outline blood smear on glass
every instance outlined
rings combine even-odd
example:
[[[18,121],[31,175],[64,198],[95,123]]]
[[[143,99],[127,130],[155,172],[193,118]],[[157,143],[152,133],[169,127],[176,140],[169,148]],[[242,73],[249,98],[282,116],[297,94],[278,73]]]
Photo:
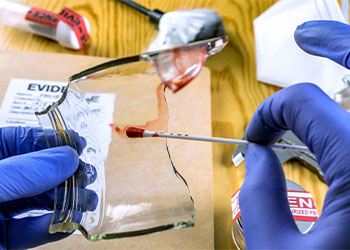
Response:
[[[149,121],[142,125],[128,125],[123,128],[122,128],[116,124],[109,124],[110,127],[115,130],[121,138],[128,138],[127,134],[126,136],[126,131],[128,127],[134,127],[141,128],[149,130],[156,130],[154,131],[164,130],[164,128],[166,128],[168,120],[168,107],[165,96],[165,85],[162,83],[160,83],[156,91],[157,95],[157,99],[158,105],[157,104],[158,111],[158,115],[157,119]]]

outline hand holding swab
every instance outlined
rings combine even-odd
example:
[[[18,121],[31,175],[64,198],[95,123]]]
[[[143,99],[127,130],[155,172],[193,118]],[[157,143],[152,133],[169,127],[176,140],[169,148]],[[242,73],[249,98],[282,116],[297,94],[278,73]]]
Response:
[[[133,127],[128,127],[126,131],[126,135],[130,138],[147,138],[152,137],[169,138],[176,139],[191,140],[202,141],[222,143],[230,144],[247,145],[252,143],[246,140],[233,139],[213,137],[201,136],[182,134],[167,133],[151,131],[139,128]],[[283,144],[274,144],[270,146],[275,149],[290,150],[304,152],[310,152],[306,146],[293,145]]]

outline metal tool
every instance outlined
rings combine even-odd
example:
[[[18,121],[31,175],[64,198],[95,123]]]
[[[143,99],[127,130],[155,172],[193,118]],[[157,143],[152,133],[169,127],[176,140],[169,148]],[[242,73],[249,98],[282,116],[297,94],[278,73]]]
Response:
[[[129,0],[118,0],[121,2],[127,5],[144,14],[148,16],[151,22],[155,24],[158,24],[160,20],[164,13],[164,12],[157,9],[152,10],[148,9],[133,1]]]
[[[345,109],[345,110],[350,111],[350,75],[346,74],[343,78],[344,85],[344,89],[340,90],[339,92],[335,93],[333,100]]]
[[[281,163],[282,164],[291,160],[296,160],[300,161],[302,165],[309,169],[311,171],[315,173],[322,182],[325,182],[323,173],[319,166],[317,161],[315,155],[310,152],[302,152],[286,150],[274,150],[278,157]],[[305,146],[292,131],[287,131],[284,135],[279,142],[284,144],[293,145]],[[242,155],[244,157],[246,146],[240,145],[236,150],[232,156],[232,161],[236,166],[242,161],[237,161],[237,159],[242,159]]]

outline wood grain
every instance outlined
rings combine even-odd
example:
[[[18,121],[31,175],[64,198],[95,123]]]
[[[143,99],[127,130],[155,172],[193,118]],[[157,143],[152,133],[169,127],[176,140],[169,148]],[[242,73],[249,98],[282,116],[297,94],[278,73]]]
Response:
[[[211,70],[212,110],[212,132],[214,136],[239,138],[243,136],[245,128],[258,105],[267,97],[277,91],[278,88],[258,82],[256,78],[256,68],[253,26],[253,20],[278,0],[137,0],[137,2],[151,9],[157,8],[164,11],[170,11],[178,9],[187,9],[207,7],[217,10],[223,18],[225,29],[230,41],[228,46],[219,54],[209,59],[206,64]],[[89,19],[92,29],[91,40],[82,50],[77,52],[66,49],[55,43],[43,38],[7,27],[2,27],[0,31],[0,49],[24,50],[76,54],[109,57],[121,57],[139,53],[145,49],[155,36],[157,32],[155,26],[148,21],[146,17],[114,0],[51,0],[23,0],[23,2],[57,12],[64,6],[74,9]],[[245,169],[243,165],[236,168],[231,164],[231,156],[235,149],[233,146],[213,144],[215,231],[215,249],[235,249],[231,236],[231,218],[230,197],[241,185],[244,179]],[[326,185],[319,182],[316,176],[295,162],[284,165],[284,169],[287,177],[301,185],[313,194],[320,214],[325,193],[327,189]]]

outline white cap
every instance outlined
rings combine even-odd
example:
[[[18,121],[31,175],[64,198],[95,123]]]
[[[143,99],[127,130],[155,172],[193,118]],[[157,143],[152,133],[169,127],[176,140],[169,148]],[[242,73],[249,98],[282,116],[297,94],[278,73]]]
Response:
[[[60,45],[69,48],[76,50],[77,50],[81,49],[79,43],[78,39],[75,33],[72,28],[65,23],[61,21],[58,22],[56,33],[56,39]],[[88,32],[89,35],[91,31],[91,28],[89,22],[87,18],[83,17],[87,32]]]

